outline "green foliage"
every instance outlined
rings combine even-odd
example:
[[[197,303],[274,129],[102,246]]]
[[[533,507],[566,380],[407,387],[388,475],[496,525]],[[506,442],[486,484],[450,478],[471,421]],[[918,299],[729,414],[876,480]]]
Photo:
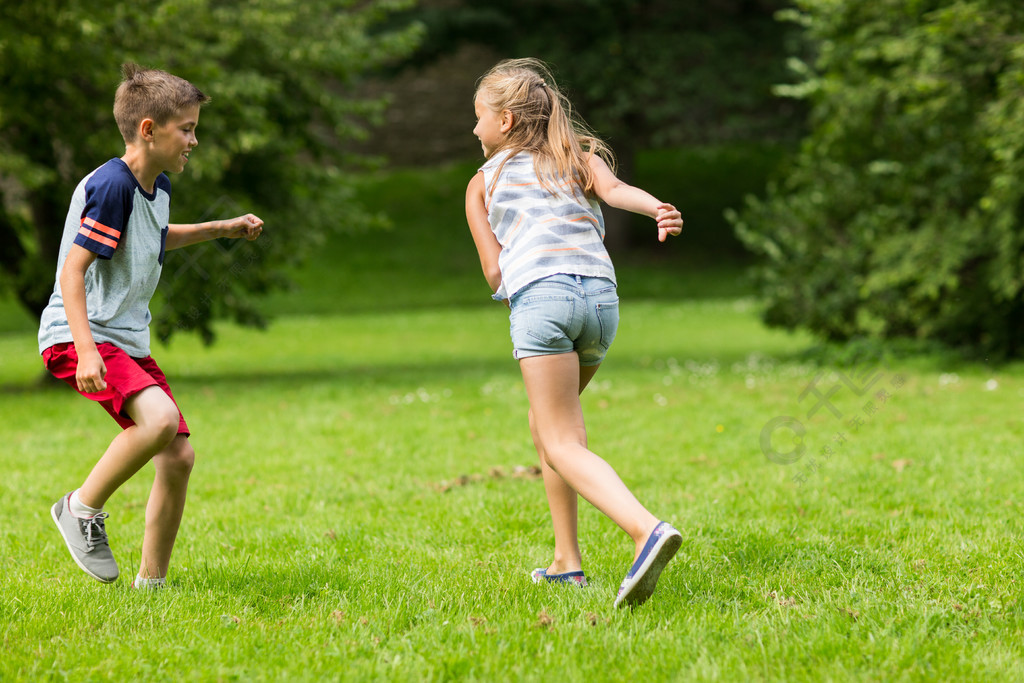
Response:
[[[999,0],[858,1],[802,0],[789,16],[804,25],[817,54],[811,63],[793,62],[805,77],[802,83],[781,91],[810,101],[812,131],[781,180],[770,187],[766,200],[750,199],[742,213],[732,215],[740,239],[764,258],[756,277],[767,304],[765,318],[770,324],[806,328],[832,341],[862,336],[915,337],[1002,356],[1016,356],[1024,351],[1024,6]]]
[[[227,217],[246,211],[260,213],[267,221],[265,244],[210,244],[194,253],[172,252],[166,263],[156,330],[165,339],[177,330],[197,329],[206,340],[212,339],[212,319],[226,316],[245,323],[262,322],[250,298],[281,283],[271,267],[292,262],[320,242],[327,231],[360,229],[380,219],[352,202],[351,173],[367,161],[347,151],[380,114],[384,103],[359,99],[353,92],[363,74],[412,50],[422,32],[417,24],[393,31],[376,30],[389,13],[408,7],[410,0],[388,0],[300,3],[284,0],[221,3],[210,0],[146,0],[97,9],[88,3],[44,0],[7,5],[0,17],[0,70],[4,80],[0,95],[0,238],[6,244],[1,270],[26,305],[37,310],[48,297],[67,201],[80,178],[110,157],[122,155],[124,148],[110,111],[122,61],[165,69],[190,80],[214,99],[204,109],[197,132],[200,144],[185,174],[173,178],[172,223]]]
[[[770,97],[770,86],[785,77],[782,55],[791,31],[773,20],[774,11],[787,4],[780,0],[741,1],[715,0],[697,4],[672,0],[522,0],[512,3],[495,0],[464,0],[457,2],[426,2],[410,15],[428,26],[427,38],[413,59],[430,59],[469,41],[495,49],[501,57],[535,56],[551,63],[573,102],[592,125],[620,150],[765,137],[789,137],[797,105]]]
[[[785,47],[797,30],[774,20],[775,11],[787,4],[784,0],[711,0],[699,3],[658,0],[525,0],[512,3],[495,0],[427,0],[403,18],[424,22],[428,29],[423,45],[406,63],[414,66],[455,51],[464,44],[483,45],[497,58],[533,56],[551,63],[561,88],[567,93],[577,112],[615,149],[618,176],[631,183],[640,183],[639,154],[642,150],[716,145],[756,141],[791,142],[800,137],[803,103],[772,97],[771,86],[786,79]],[[611,208],[605,212],[608,248],[647,247],[648,220]],[[659,198],[675,203],[689,221],[693,189],[682,176]],[[719,248],[715,256],[736,255],[734,240],[704,241]],[[691,224],[711,229],[699,206]],[[724,228],[720,207],[711,222]],[[702,168],[689,168],[687,177],[701,176]],[[747,170],[735,188],[746,190],[742,182],[751,175]],[[710,177],[702,179],[705,186],[718,179]],[[491,63],[481,63],[478,70],[481,74]]]

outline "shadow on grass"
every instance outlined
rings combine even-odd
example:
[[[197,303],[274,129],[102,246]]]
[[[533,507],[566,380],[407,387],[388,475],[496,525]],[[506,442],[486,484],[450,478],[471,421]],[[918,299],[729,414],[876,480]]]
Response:
[[[261,385],[285,388],[322,384],[349,384],[362,387],[372,383],[391,387],[421,383],[446,383],[476,378],[486,381],[496,375],[502,375],[518,382],[521,376],[516,361],[510,358],[473,357],[444,359],[415,363],[363,363],[328,366],[305,366],[300,360],[295,367],[267,368],[237,368],[169,373],[169,381],[173,389],[186,386],[200,387],[218,384],[229,384],[244,388]],[[66,391],[69,386],[42,370],[37,377],[29,382],[0,384],[0,395],[18,395],[52,391]],[[653,353],[617,354],[606,361],[597,377],[607,378],[618,370],[648,367],[652,358],[663,354]],[[696,363],[713,362],[726,368],[746,360],[751,352],[738,351],[723,353],[688,353],[674,354]],[[771,355],[771,359],[777,363],[803,362],[803,350]]]
[[[518,372],[505,361],[476,359],[463,361],[450,360],[433,363],[383,364],[365,364],[337,367],[317,367],[252,370],[231,370],[183,374],[169,380],[175,385],[206,385],[224,383],[242,386],[261,385],[296,387],[306,385],[342,383],[364,386],[370,382],[388,386],[400,385],[409,382],[440,382],[446,379],[463,379],[476,376],[483,378],[498,373],[508,372],[518,378]]]
[[[385,364],[364,364],[341,366],[268,369],[228,369],[215,371],[182,373],[169,376],[169,382],[175,390],[180,386],[207,386],[215,384],[229,384],[245,387],[260,385],[290,387],[328,383],[348,383],[361,386],[371,383],[393,386],[411,382],[430,382],[456,378],[462,379],[475,376],[484,377],[506,373],[517,380],[520,374],[512,361],[491,359],[453,360],[430,363]],[[0,395],[18,395],[54,391],[68,391],[68,385],[42,370],[35,379],[25,383],[11,383],[0,385]]]

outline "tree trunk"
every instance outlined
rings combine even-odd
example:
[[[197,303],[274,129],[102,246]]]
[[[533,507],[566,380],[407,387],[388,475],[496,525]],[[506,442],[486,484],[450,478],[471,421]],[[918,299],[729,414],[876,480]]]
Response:
[[[15,229],[10,215],[4,208],[3,194],[0,194],[0,244],[4,245],[0,252],[0,269],[18,283],[21,278],[23,264],[27,256]]]
[[[0,251],[0,270],[12,281],[14,293],[17,299],[31,315],[38,318],[48,302],[52,286],[52,275],[43,265],[39,256],[29,254],[24,248],[20,237],[14,223],[16,219],[4,209],[0,198],[0,241],[4,246]],[[57,254],[53,253],[52,260],[56,264]]]

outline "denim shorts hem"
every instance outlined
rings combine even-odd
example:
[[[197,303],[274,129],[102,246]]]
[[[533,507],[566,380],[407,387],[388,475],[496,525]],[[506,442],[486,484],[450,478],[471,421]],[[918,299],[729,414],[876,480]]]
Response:
[[[564,355],[576,352],[575,349],[567,351],[556,350],[548,351],[524,351],[513,349],[513,357],[517,360],[522,360],[535,357],[546,356]],[[580,367],[590,367],[600,365],[604,359],[604,354],[599,358],[593,358],[585,359],[581,357],[579,363]]]

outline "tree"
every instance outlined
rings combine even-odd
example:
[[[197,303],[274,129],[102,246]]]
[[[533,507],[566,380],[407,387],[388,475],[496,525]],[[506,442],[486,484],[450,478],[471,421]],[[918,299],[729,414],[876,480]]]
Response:
[[[219,242],[192,252],[173,252],[165,265],[156,331],[165,340],[177,330],[197,330],[209,342],[214,318],[229,317],[249,325],[263,322],[250,299],[281,282],[274,270],[297,259],[329,230],[363,227],[379,219],[354,203],[349,176],[366,160],[346,150],[382,112],[383,102],[358,99],[353,93],[362,75],[413,50],[423,31],[416,23],[384,32],[378,28],[390,13],[407,8],[412,0],[335,0],[313,3],[276,0],[225,2],[214,0],[145,0],[101,6],[79,0],[35,0],[7,3],[0,15],[0,251],[2,281],[30,311],[38,314],[49,296],[67,204],[76,183],[89,171],[125,149],[110,112],[122,62],[130,61],[170,71],[192,81],[214,99],[203,111],[197,131],[200,144],[184,175],[173,177],[172,222],[189,222],[253,210],[268,220],[265,238],[250,245]]]
[[[535,56],[552,64],[560,85],[589,124],[615,148],[621,178],[631,179],[635,151],[646,148],[714,143],[738,140],[799,138],[802,104],[773,97],[770,86],[786,79],[785,46],[793,32],[791,25],[775,22],[773,13],[789,4],[784,0],[713,0],[697,3],[668,0],[520,0],[512,3],[501,0],[425,0],[422,6],[406,14],[427,25],[427,38],[406,64],[421,64],[469,43],[486,45],[503,57]],[[616,236],[609,224],[609,240]]]
[[[741,239],[763,259],[755,274],[766,302],[765,321],[788,328],[804,327],[832,341],[863,337],[927,339],[997,355],[1020,356],[1024,336],[1024,4],[1002,0],[876,0],[799,0],[792,18],[802,24],[814,50],[813,61],[796,63],[804,82],[785,91],[809,101],[811,131],[785,175],[771,187],[765,200],[751,200],[733,219]]]

